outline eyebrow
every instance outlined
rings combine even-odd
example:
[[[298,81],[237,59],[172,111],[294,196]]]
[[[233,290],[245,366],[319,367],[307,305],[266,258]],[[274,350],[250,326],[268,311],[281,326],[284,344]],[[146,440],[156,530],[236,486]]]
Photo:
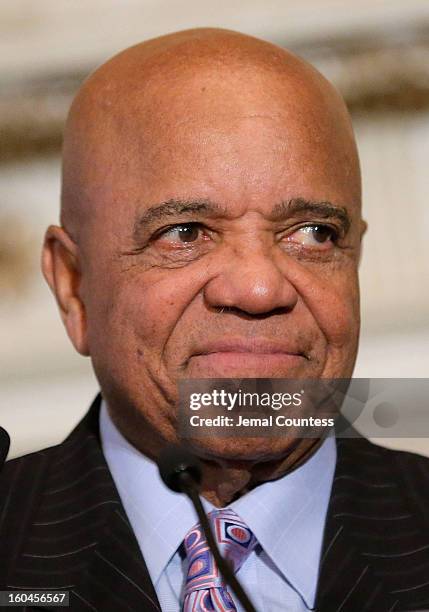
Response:
[[[191,200],[175,199],[171,199],[160,204],[152,206],[143,213],[138,216],[134,224],[133,236],[136,240],[143,229],[147,226],[161,220],[166,219],[170,216],[183,216],[195,214],[204,217],[218,218],[223,216],[227,216],[227,208],[208,200],[201,200],[195,199]]]
[[[170,216],[182,216],[197,214],[202,217],[218,218],[228,216],[228,210],[225,205],[221,205],[209,200],[195,200],[171,199],[165,202],[152,206],[137,218],[134,225],[134,237],[138,237],[142,229],[156,221],[166,219]],[[335,205],[328,201],[311,201],[300,197],[296,197],[275,205],[268,219],[274,221],[280,221],[296,214],[316,215],[320,218],[336,218],[342,225],[346,233],[350,227],[351,219],[346,207]]]
[[[335,205],[329,201],[312,201],[299,197],[282,202],[274,207],[271,217],[272,220],[281,220],[290,216],[301,213],[310,213],[324,219],[331,218],[336,218],[343,226],[345,233],[349,230],[351,223],[351,218],[347,208],[343,206]]]

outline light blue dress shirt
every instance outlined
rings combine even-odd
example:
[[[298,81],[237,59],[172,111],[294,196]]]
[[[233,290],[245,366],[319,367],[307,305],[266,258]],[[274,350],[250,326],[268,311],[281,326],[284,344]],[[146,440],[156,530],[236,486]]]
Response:
[[[236,512],[254,533],[259,544],[236,575],[249,595],[258,612],[300,612],[314,609],[324,526],[336,462],[336,446],[334,437],[328,437],[313,456],[302,466],[278,480],[262,484],[227,506]],[[103,451],[126,512],[134,531],[160,602],[163,612],[179,612],[181,608],[181,594],[186,574],[186,564],[178,550],[187,532],[197,521],[194,509],[186,496],[172,492],[161,481],[156,464],[138,451],[124,438],[113,423],[103,401],[100,416],[100,432]],[[208,512],[215,508],[203,498],[204,508]],[[243,609],[236,603],[239,612]]]

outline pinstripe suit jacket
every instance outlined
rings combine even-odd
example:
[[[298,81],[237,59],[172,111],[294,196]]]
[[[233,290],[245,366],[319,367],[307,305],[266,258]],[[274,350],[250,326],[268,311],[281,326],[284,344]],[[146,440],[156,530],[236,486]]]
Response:
[[[160,607],[145,564],[101,451],[98,428],[99,398],[97,398],[85,418],[62,444],[6,463],[0,478],[0,588],[5,589],[65,589],[70,591],[71,610],[78,612],[156,611]],[[413,454],[384,449],[360,438],[338,440],[338,458],[324,536],[316,605],[318,612],[398,612],[402,610],[429,610],[429,460]],[[27,610],[44,609],[40,606],[23,608]]]

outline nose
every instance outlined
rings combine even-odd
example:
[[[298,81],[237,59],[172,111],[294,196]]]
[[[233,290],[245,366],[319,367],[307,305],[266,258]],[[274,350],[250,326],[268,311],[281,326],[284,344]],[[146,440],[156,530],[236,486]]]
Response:
[[[260,250],[232,255],[205,287],[204,294],[207,305],[217,309],[233,309],[255,316],[291,311],[297,303],[298,295],[295,288],[278,266],[271,253]]]

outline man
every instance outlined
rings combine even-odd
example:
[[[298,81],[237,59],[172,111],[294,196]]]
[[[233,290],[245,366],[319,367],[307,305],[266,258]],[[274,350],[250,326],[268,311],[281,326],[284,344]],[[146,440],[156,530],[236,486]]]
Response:
[[[253,38],[224,30],[198,29],[165,36],[130,48],[103,65],[84,83],[73,104],[65,130],[61,226],[48,228],[43,251],[43,272],[56,298],[68,334],[77,352],[90,356],[102,391],[86,417],[62,445],[7,463],[2,478],[2,508],[0,513],[1,583],[4,589],[53,589],[70,591],[72,610],[164,610],[241,609],[223,586],[192,592],[188,543],[196,520],[188,500],[167,490],[159,479],[154,461],[167,443],[177,443],[177,382],[184,378],[348,378],[352,374],[358,344],[359,322],[358,265],[363,231],[359,164],[349,116],[338,93],[315,69],[285,50]],[[253,548],[237,573],[257,610],[388,611],[429,609],[429,533],[426,509],[429,461],[415,455],[382,449],[363,439],[325,440],[284,436],[272,438],[203,437],[191,440],[193,451],[203,459],[204,472],[201,492],[208,510],[229,508],[238,522],[250,535]]]

